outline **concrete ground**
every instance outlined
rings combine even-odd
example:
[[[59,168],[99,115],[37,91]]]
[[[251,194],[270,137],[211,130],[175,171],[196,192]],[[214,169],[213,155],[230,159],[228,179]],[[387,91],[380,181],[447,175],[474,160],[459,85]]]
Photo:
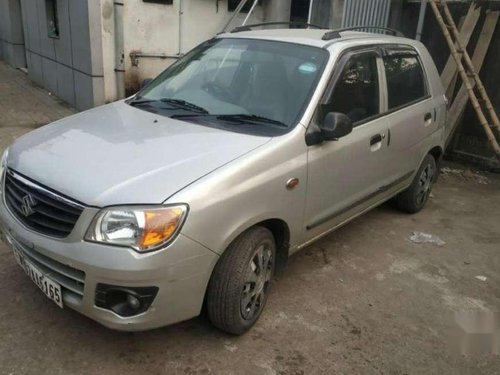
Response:
[[[240,337],[233,337],[214,329],[203,316],[173,326],[142,333],[122,333],[109,330],[68,309],[61,310],[46,298],[18,267],[8,247],[0,243],[0,374],[121,374],[125,373],[176,374],[490,374],[500,374],[500,356],[484,352],[461,356],[458,347],[460,337],[454,314],[461,311],[473,312],[476,317],[485,312],[500,310],[500,179],[491,175],[478,175],[458,166],[447,166],[425,210],[416,215],[402,214],[386,203],[292,257],[287,272],[274,286],[265,312],[253,330]],[[43,103],[44,115],[52,119],[71,113],[39,89],[26,82],[21,73],[13,71],[0,64],[0,150],[31,127],[46,122],[14,120],[32,106],[25,106],[24,102]],[[411,241],[412,232],[423,232],[435,235],[446,243],[441,246],[430,243],[418,244]],[[23,95],[9,97],[4,90],[21,90]],[[39,112],[35,109],[30,114],[35,119]],[[7,108],[9,117],[2,115]]]
[[[47,124],[65,116],[75,113],[75,110],[28,79],[27,75],[23,72],[12,68],[0,60],[0,145],[4,146],[11,143],[15,138],[36,127]]]

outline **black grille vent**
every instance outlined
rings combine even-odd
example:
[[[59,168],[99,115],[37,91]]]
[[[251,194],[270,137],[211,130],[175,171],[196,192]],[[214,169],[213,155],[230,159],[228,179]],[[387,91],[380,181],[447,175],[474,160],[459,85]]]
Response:
[[[66,299],[67,293],[71,293],[72,297],[78,300],[83,299],[85,279],[85,272],[74,268],[59,262],[40,253],[34,249],[27,246],[14,238],[11,238],[12,244],[19,253],[20,251],[30,263],[34,265],[46,275],[60,284],[63,288],[63,299]]]
[[[50,236],[62,238],[69,235],[82,212],[85,206],[80,203],[72,200],[60,194],[40,185],[21,175],[9,169],[6,174],[4,191],[6,204],[14,215],[23,223],[28,227],[40,233]]]

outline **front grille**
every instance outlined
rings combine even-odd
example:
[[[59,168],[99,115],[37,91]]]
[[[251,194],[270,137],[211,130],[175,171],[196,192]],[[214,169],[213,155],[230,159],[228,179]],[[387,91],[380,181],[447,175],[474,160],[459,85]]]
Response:
[[[83,297],[85,281],[85,272],[59,262],[42,254],[35,250],[23,244],[19,241],[11,237],[12,246],[19,252],[32,264],[50,278],[60,284],[63,289],[63,299],[68,294],[77,300],[81,300]]]
[[[74,227],[84,208],[82,204],[74,201],[21,175],[10,169],[6,172],[4,192],[6,204],[12,213],[26,226],[37,232],[50,236],[62,238],[68,236]]]

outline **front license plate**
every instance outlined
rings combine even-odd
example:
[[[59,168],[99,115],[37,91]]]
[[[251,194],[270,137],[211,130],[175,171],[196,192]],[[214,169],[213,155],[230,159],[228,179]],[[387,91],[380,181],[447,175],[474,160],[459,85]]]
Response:
[[[57,304],[61,308],[63,308],[62,295],[61,286],[42,273],[39,269],[26,260],[24,256],[20,253],[14,249],[14,254],[17,261],[31,279],[42,291],[46,296]]]

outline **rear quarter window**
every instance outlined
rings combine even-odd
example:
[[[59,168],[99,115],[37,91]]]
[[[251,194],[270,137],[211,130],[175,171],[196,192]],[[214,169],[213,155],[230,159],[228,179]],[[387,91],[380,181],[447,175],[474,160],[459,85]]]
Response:
[[[428,96],[427,86],[425,82],[425,76],[419,59],[416,54],[391,54],[383,58],[387,82],[388,100],[388,109],[390,110],[404,106],[422,99]]]

